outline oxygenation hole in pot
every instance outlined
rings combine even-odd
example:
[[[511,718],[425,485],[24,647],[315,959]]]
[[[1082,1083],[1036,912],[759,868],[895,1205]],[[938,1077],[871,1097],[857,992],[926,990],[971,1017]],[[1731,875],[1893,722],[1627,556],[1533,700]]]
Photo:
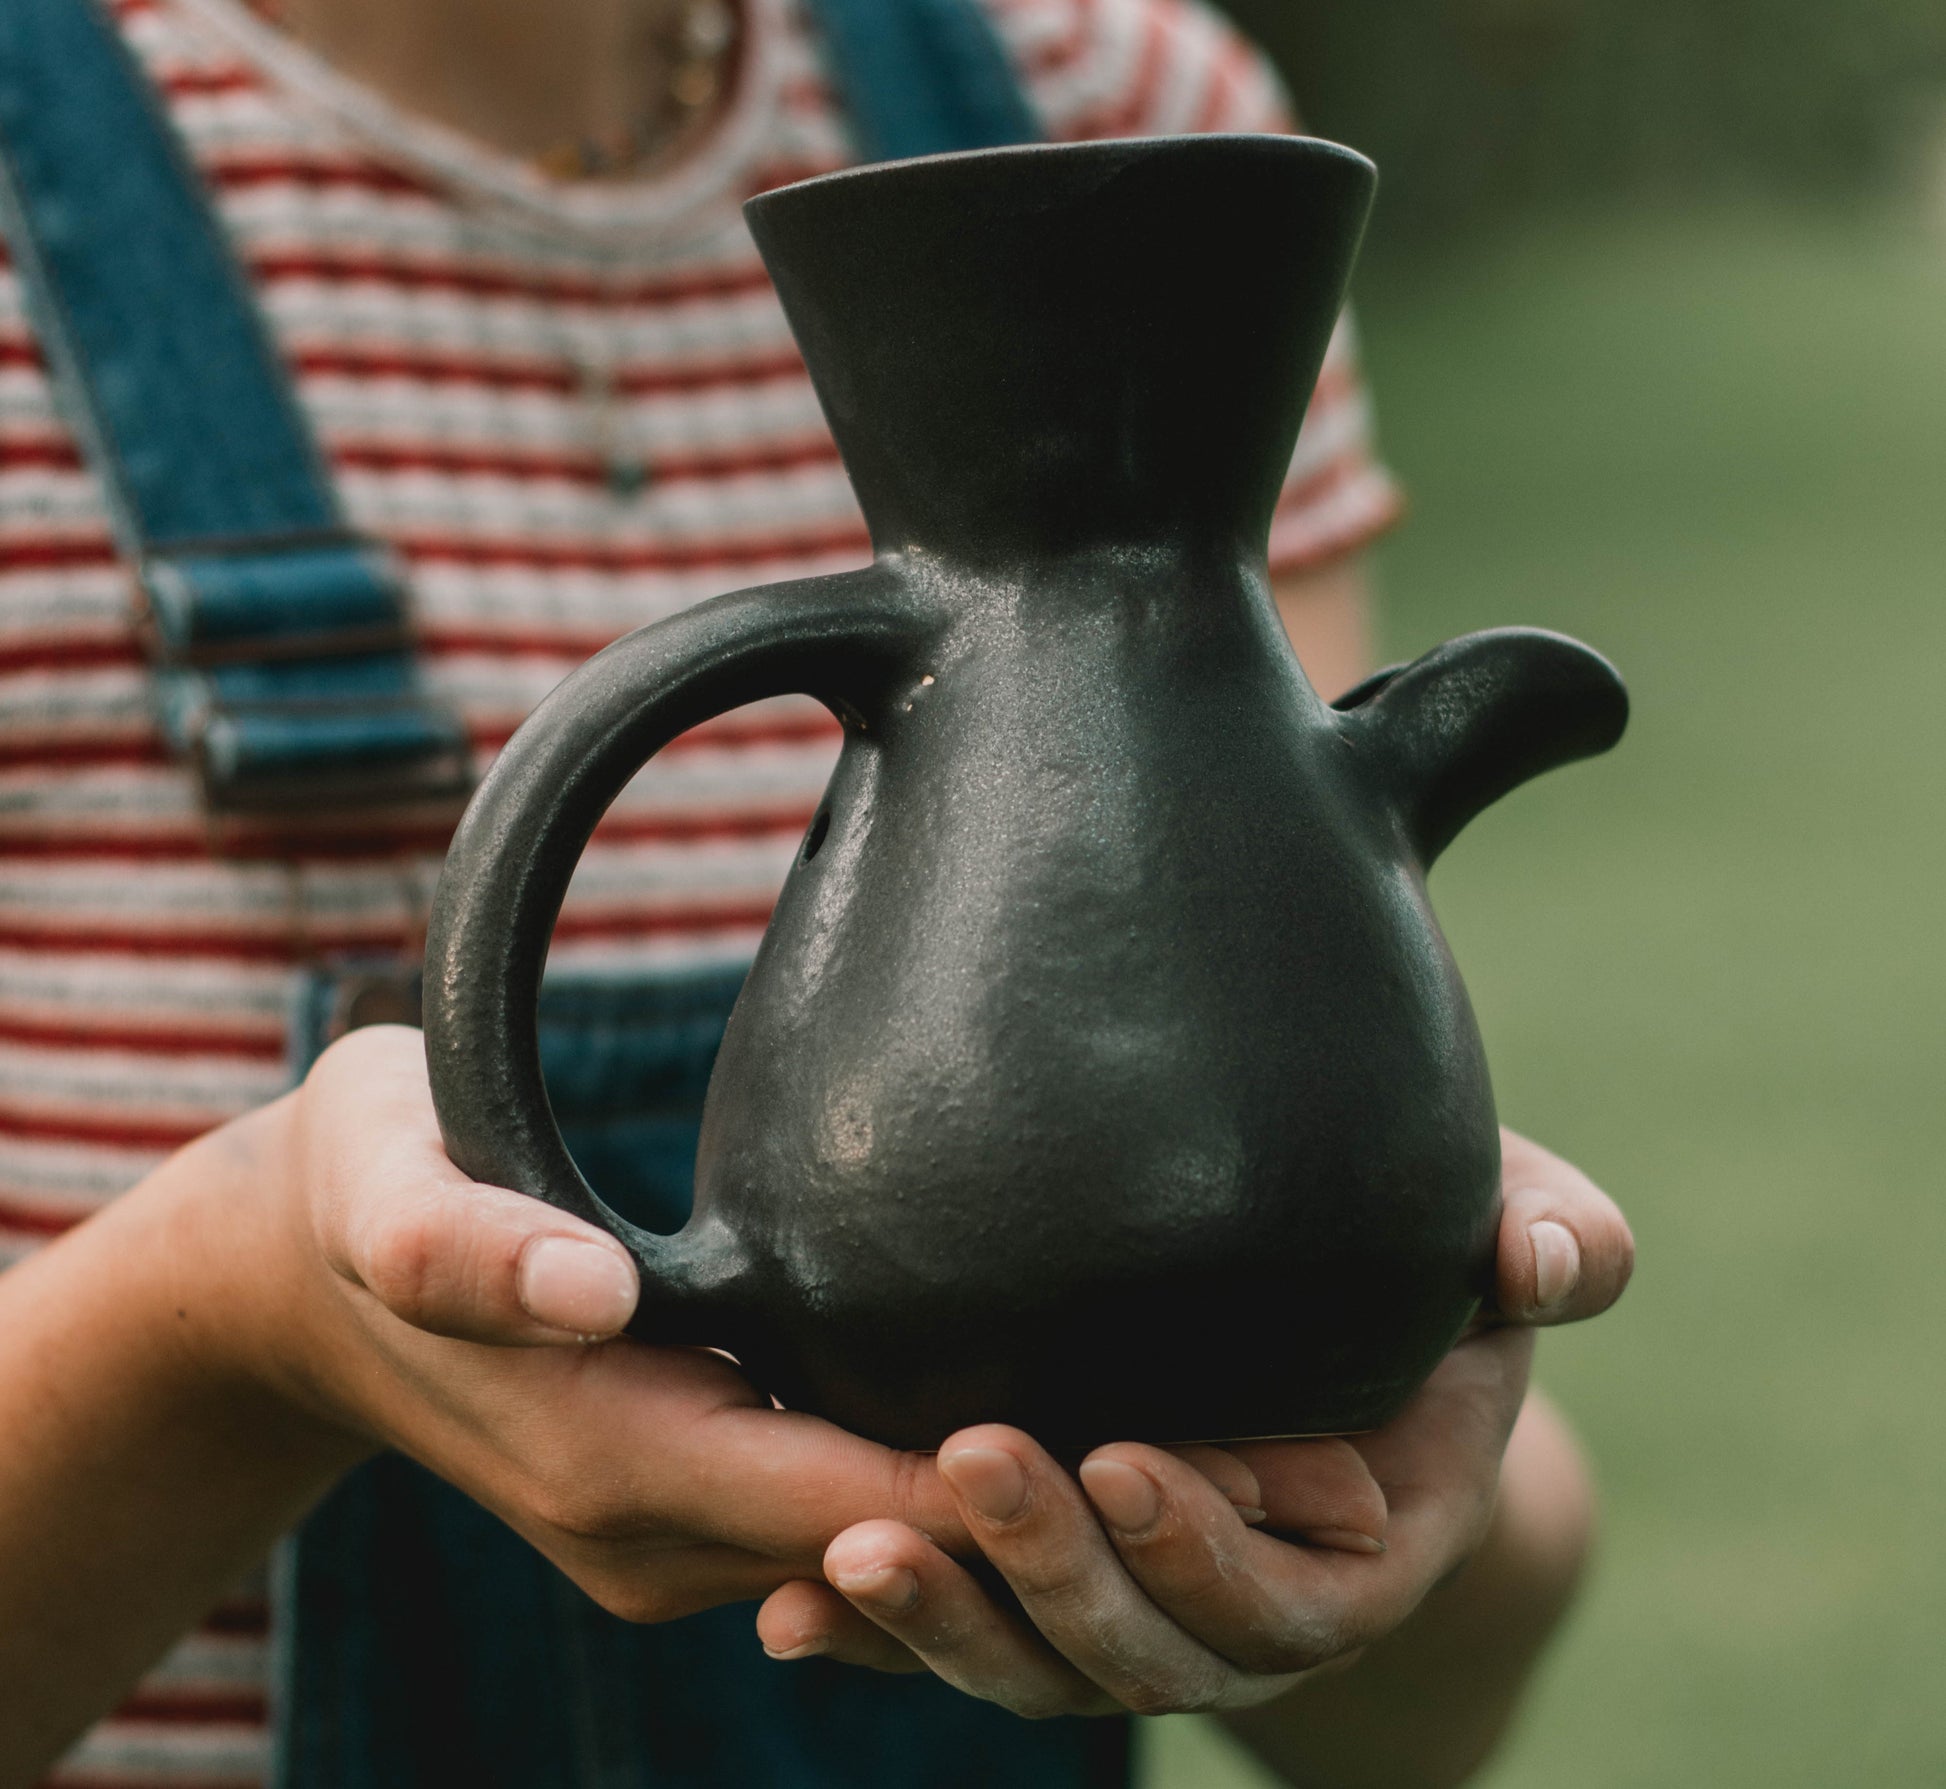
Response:
[[[802,861],[807,864],[815,858],[825,841],[830,825],[830,810],[821,808],[811,822],[802,851]]]

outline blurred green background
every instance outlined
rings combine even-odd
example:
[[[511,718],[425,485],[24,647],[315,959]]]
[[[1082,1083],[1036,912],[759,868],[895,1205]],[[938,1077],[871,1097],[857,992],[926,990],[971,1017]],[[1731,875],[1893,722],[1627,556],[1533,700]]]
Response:
[[[1611,1318],[1544,1343],[1540,1370],[1584,1433],[1605,1491],[1603,1548],[1583,1602],[1505,1753],[1480,1780],[1491,1788],[1934,1789],[1946,1781],[1946,1552],[1936,1532],[1946,1497],[1942,1065],[1946,1067],[1946,942],[1936,921],[1946,841],[1946,242],[1945,7],[1401,0],[1384,7],[1236,0],[1280,47],[1311,122],[1381,160],[1383,223],[1357,289],[1384,442],[1414,511],[1381,555],[1388,649],[1403,656],[1468,627],[1518,621],[1561,627],[1609,650],[1631,680],[1636,719],[1619,752],[1526,789],[1472,827],[1437,870],[1432,889],[1483,1020],[1505,1117],[1581,1162],[1626,1203],[1641,1244],[1638,1282]],[[1266,1780],[1201,1722],[1179,1720],[1147,1733],[1150,1789],[1237,1789]],[[1526,19],[1518,56],[1482,65],[1473,41]]]
[[[1547,202],[1692,202],[1705,195],[1846,199],[1933,159],[1946,124],[1946,8],[1932,0],[1520,0],[1218,0],[1285,68],[1311,129],[1361,147],[1381,164],[1387,185],[1376,234],[1381,247],[1449,241]]]

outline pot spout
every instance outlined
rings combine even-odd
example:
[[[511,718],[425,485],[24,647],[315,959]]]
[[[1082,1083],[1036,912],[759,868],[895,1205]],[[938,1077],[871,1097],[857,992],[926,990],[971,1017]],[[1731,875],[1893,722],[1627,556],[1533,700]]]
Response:
[[[880,552],[925,551],[989,564],[1112,546],[1125,552],[1156,544],[1261,558],[1279,488],[1346,286],[1376,180],[1372,164],[1348,149],[1302,137],[1226,136],[1008,148],[869,167],[814,179],[752,200],[746,208]]]
[[[1545,770],[1607,751],[1619,740],[1628,720],[1628,698],[1618,673],[1604,657],[1579,642],[1541,629],[1511,628],[1482,632],[1448,642],[1410,664],[1375,676],[1338,701],[1348,734],[1390,794],[1415,855],[1428,867],[1472,818],[1501,796]]]

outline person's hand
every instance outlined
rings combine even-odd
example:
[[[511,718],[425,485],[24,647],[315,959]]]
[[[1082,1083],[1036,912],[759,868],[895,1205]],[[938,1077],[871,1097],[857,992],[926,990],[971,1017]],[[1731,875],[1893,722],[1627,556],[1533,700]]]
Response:
[[[431,1105],[420,1033],[377,1026],[351,1035],[325,1054],[299,1091],[194,1145],[189,1169],[222,1195],[200,1207],[205,1228],[223,1224],[230,1266],[224,1296],[196,1304],[219,1315],[203,1339],[224,1370],[245,1372],[345,1435],[351,1456],[387,1444],[419,1459],[507,1521],[609,1610],[632,1620],[661,1620],[766,1592],[816,1570],[830,1538],[865,1517],[895,1517],[965,1547],[954,1506],[928,1459],[880,1448],[809,1416],[778,1411],[720,1355],[614,1340],[633,1312],[638,1291],[633,1263],[614,1239],[538,1201],[472,1183],[446,1159]]]
[[[938,1467],[1003,1596],[911,1524],[875,1519],[840,1534],[825,1552],[825,1582],[794,1581],[770,1596],[759,1615],[759,1634],[775,1657],[823,1655],[894,1672],[930,1669],[962,1689],[1029,1716],[1244,1708],[1280,1696],[1305,1674],[1346,1662],[1397,1627],[1479,1544],[1492,1514],[1502,1453],[1525,1394],[1533,1341],[1524,1326],[1592,1317],[1618,1297],[1632,1269],[1633,1243],[1621,1214],[1577,1169],[1508,1132],[1495,1311],[1453,1351],[1407,1410],[1380,1431],[1348,1441],[1267,1442],[1171,1451],[1125,1443],[1096,1450],[1072,1477],[1022,1432],[992,1425],[959,1433],[941,1448]]]

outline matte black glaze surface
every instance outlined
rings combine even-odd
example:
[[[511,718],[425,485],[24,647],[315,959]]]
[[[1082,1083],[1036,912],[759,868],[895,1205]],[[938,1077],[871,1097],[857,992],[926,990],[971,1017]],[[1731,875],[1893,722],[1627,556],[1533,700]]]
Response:
[[[1364,687],[1341,713],[1311,692],[1279,628],[1264,572],[1270,514],[1356,248],[1374,178],[1362,157],[1316,141],[1237,137],[1000,150],[838,174],[757,199],[748,209],[874,534],[871,570],[729,595],[623,639],[566,680],[515,737],[475,798],[442,878],[429,950],[425,1024],[437,1106],[453,1160],[480,1179],[523,1189],[616,1227],[643,1263],[641,1336],[724,1347],[779,1398],[887,1442],[928,1447],[965,1422],[1007,1419],[1057,1444],[1361,1430],[1395,1413],[1450,1345],[1486,1284],[1497,1210],[1498,1143],[1486,1066],[1465,994],[1425,898],[1424,869],[1476,811],[1529,776],[1615,742],[1627,708],[1613,669],[1578,643],[1531,630],[1472,635]],[[670,1239],[628,1229],[596,1202],[560,1145],[539,1078],[533,1011],[547,937],[575,860],[601,810],[651,751],[720,709],[792,688],[820,696],[845,722],[845,747],[729,1028],[708,1097],[692,1222]]]

